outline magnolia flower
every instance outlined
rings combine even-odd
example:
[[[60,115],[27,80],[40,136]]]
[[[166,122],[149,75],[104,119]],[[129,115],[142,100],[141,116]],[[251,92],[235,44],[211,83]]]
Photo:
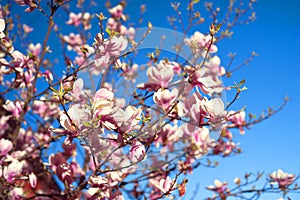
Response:
[[[207,189],[210,190],[214,191],[218,193],[224,193],[226,191],[228,183],[227,182],[223,182],[223,183],[220,181],[216,179],[214,182],[215,185],[214,186],[212,185],[208,186]]]
[[[171,192],[174,188],[175,185],[172,179],[168,176],[167,177],[159,179],[160,178],[153,178],[149,180],[150,185],[151,185],[158,189],[162,192],[164,193]]]
[[[65,35],[66,36],[63,36],[64,41],[67,43],[68,43],[67,49],[70,51],[73,49],[75,48],[73,47],[80,46],[83,42],[81,38],[80,34],[78,34],[70,33],[69,36]]]
[[[188,38],[184,39],[185,44],[187,45],[193,50],[197,53],[197,52],[205,50],[210,47],[209,51],[210,53],[214,53],[217,52],[218,48],[213,43],[211,46],[211,42],[212,38],[210,35],[205,35],[197,31],[190,37],[192,38]]]
[[[218,76],[222,76],[226,73],[224,67],[220,67],[221,61],[219,57],[217,56],[213,56],[215,57],[212,57],[209,61],[205,63],[205,65],[208,69],[210,75],[211,74],[213,77]]]
[[[114,18],[109,18],[107,21],[107,25],[106,25],[109,30],[111,30],[115,31],[117,29],[118,23]]]
[[[151,67],[147,69],[148,82],[151,83],[155,83],[159,84],[162,88],[166,88],[167,87],[169,82],[173,79],[174,73],[172,68],[167,67],[161,68]]]
[[[95,110],[94,113],[96,118],[98,118],[100,116],[104,116],[109,114],[112,112],[113,106],[114,93],[105,88],[102,88],[98,90],[95,95],[94,98],[93,106]]]
[[[30,43],[28,47],[28,52],[35,56],[36,57],[38,57],[41,51],[41,45],[42,44],[38,43],[35,45],[32,43]]]
[[[12,183],[15,179],[15,177],[21,174],[23,167],[23,162],[20,162],[16,159],[14,159],[9,165],[5,167],[3,171],[4,171],[3,174],[6,180],[10,183]]]
[[[230,121],[234,124],[240,129],[240,133],[243,134],[245,133],[243,129],[243,127],[246,123],[245,118],[246,113],[243,110],[238,112],[232,111],[231,110],[228,114],[228,120]]]
[[[284,189],[288,186],[292,184],[294,182],[295,178],[295,174],[291,174],[284,172],[280,169],[278,169],[277,172],[275,171],[271,174],[269,176],[272,180],[274,182],[278,183],[279,187],[279,188]]]
[[[78,13],[77,16],[75,13],[71,12],[69,15],[69,20],[65,23],[69,25],[79,26],[81,24],[82,20],[82,13]]]
[[[50,70],[46,70],[43,74],[44,78],[45,76],[46,81],[50,82],[53,81],[53,75],[51,71]]]
[[[110,39],[106,40],[101,44],[97,47],[96,52],[95,58],[94,62],[97,67],[104,67],[108,65],[111,59],[119,57],[122,51],[125,50],[128,44],[128,41],[122,36],[116,37],[118,36],[115,36]]]
[[[132,130],[132,129],[136,129],[140,127],[138,125],[139,123],[141,118],[140,116],[142,111],[142,107],[136,108],[133,106],[127,106],[125,110],[122,110],[120,107],[113,116],[113,118],[117,124],[120,131],[124,132],[128,132]]]
[[[12,115],[17,118],[19,118],[21,114],[23,108],[22,107],[22,103],[18,102],[20,101],[13,102],[9,100],[7,100],[3,106],[6,110],[12,112]]]
[[[0,39],[4,38],[5,36],[4,32],[3,32],[5,29],[5,20],[4,19],[0,19]]]
[[[79,104],[75,104],[68,109],[67,114],[64,114],[60,116],[60,123],[62,127],[69,131],[74,135],[72,136],[78,136],[82,123],[88,121],[88,114],[85,109],[80,106]]]
[[[220,123],[222,119],[226,114],[226,111],[224,109],[224,105],[223,101],[219,98],[215,98],[205,102],[203,106],[205,108],[203,109],[207,111],[208,115],[209,113],[210,122],[215,123],[213,122]]]
[[[123,13],[123,6],[120,4],[116,5],[118,6],[113,7],[107,11],[111,14],[111,17],[118,19],[122,18],[125,22],[126,18],[124,14]]]
[[[178,90],[175,88],[171,91],[167,89],[163,89],[161,88],[156,92],[154,93],[153,98],[154,102],[158,105],[160,106],[166,111],[170,108],[175,101],[178,95]]]
[[[3,138],[0,140],[0,156],[5,156],[13,147],[13,145],[11,141]]]
[[[145,146],[140,142],[136,140],[135,139],[131,145],[129,155],[131,161],[133,162],[137,162],[142,160],[143,158],[144,160],[145,154]]]

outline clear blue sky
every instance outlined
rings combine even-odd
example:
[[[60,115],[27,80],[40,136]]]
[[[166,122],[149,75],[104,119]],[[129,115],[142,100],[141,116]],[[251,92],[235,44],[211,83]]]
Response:
[[[230,185],[236,176],[242,177],[245,172],[251,172],[264,171],[268,173],[280,168],[285,171],[298,174],[300,173],[300,162],[299,158],[300,148],[300,119],[299,115],[300,111],[300,63],[300,1],[296,0],[260,0],[254,7],[257,14],[257,20],[249,25],[244,25],[236,27],[232,39],[222,41],[219,45],[219,54],[221,58],[226,61],[226,55],[230,52],[237,52],[238,58],[234,64],[240,64],[253,50],[259,54],[252,63],[238,71],[229,81],[238,81],[246,78],[246,85],[249,89],[243,93],[237,104],[233,105],[236,109],[240,108],[244,105],[247,105],[247,111],[258,114],[263,110],[270,106],[275,108],[281,105],[283,98],[287,95],[292,99],[282,111],[266,121],[253,127],[246,131],[246,135],[242,136],[237,135],[237,141],[240,141],[244,153],[237,156],[225,159],[218,159],[220,163],[219,167],[215,169],[210,169],[200,168],[195,171],[189,182],[188,193],[184,199],[189,199],[195,188],[196,183],[200,183],[199,197],[213,193],[207,192],[202,188],[213,183],[214,179],[218,178],[222,181],[229,181]],[[139,8],[139,4],[143,3],[147,4],[147,11],[144,17],[145,22],[151,21],[154,27],[169,27],[166,21],[166,16],[173,14],[168,1],[157,0],[147,1],[143,0],[139,1],[135,0],[131,0],[128,5],[127,12],[132,15],[132,20],[138,19],[137,15],[133,14]],[[36,19],[34,14],[28,18],[28,24],[33,23],[43,23],[43,19]],[[221,10],[226,8],[225,0],[214,0],[215,4],[220,6]],[[277,196],[264,196],[260,199],[277,199]],[[200,31],[207,31],[207,26],[203,25],[198,27]],[[294,196],[295,199],[300,199],[300,196]],[[34,22],[29,22],[34,18]],[[36,37],[31,39],[35,41]]]

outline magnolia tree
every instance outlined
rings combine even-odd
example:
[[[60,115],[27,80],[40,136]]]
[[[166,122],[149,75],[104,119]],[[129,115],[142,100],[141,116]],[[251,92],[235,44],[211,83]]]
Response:
[[[276,110],[271,110],[257,118],[250,114],[246,116],[244,109],[232,110],[231,106],[246,88],[243,80],[226,86],[222,80],[230,77],[232,73],[253,59],[255,52],[245,62],[234,68],[229,68],[235,57],[232,53],[229,67],[224,68],[218,55],[218,42],[231,36],[233,27],[238,24],[247,24],[255,19],[255,13],[251,11],[255,0],[244,3],[229,0],[225,18],[218,17],[220,9],[209,3],[202,4],[195,0],[183,3],[169,3],[174,12],[167,20],[173,29],[156,28],[149,22],[144,27],[143,16],[147,5],[140,5],[138,22],[131,22],[126,12],[127,2],[106,2],[105,6],[100,2],[78,0],[77,2],[58,0],[41,1],[37,0],[14,0],[0,7],[0,147],[0,199],[161,199],[166,198],[177,199],[185,195],[188,182],[186,175],[193,172],[197,167],[216,167],[217,163],[210,160],[217,156],[226,157],[241,153],[241,149],[237,144],[232,130],[236,129],[240,134],[244,134],[244,129],[262,121],[280,110],[286,102]],[[290,174],[279,169],[264,177],[262,173],[254,174],[246,173],[244,177],[234,179],[234,186],[228,186],[227,182],[215,180],[214,184],[205,188],[213,192],[213,196],[207,199],[255,199],[266,193],[280,193],[284,199],[292,192],[300,192],[296,183],[298,177],[294,174]],[[205,26],[204,19],[198,9],[206,8],[211,17],[205,20],[211,24],[204,33],[192,30],[200,26]],[[226,93],[231,91],[235,93],[232,99],[226,99]],[[253,186],[263,177],[265,182],[256,187]],[[43,19],[43,23],[30,23],[38,19]]]

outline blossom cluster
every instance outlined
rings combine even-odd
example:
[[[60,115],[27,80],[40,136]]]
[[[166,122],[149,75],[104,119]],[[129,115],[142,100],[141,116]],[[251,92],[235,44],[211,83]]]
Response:
[[[190,173],[201,164],[201,158],[208,156],[220,156],[225,157],[242,152],[233,138],[233,128],[238,129],[243,135],[247,126],[245,110],[230,110],[223,93],[232,88],[224,85],[222,78],[227,73],[218,55],[217,38],[217,29],[206,34],[196,31],[189,37],[185,37],[179,45],[188,48],[191,53],[185,63],[175,58],[164,58],[157,53],[151,52],[146,64],[139,64],[138,47],[153,28],[150,22],[142,38],[138,38],[137,29],[127,22],[130,18],[124,13],[126,6],[124,2],[109,7],[108,12],[95,14],[84,8],[85,1],[77,1],[78,10],[64,1],[50,1],[46,10],[40,1],[26,0],[14,0],[18,5],[26,7],[25,12],[39,12],[48,19],[48,27],[44,41],[28,42],[24,45],[18,45],[18,38],[26,38],[40,28],[27,25],[17,26],[18,20],[10,16],[9,10],[10,6],[0,8],[0,196],[9,199],[46,199],[52,197],[56,199],[102,199],[121,200],[127,197],[157,199],[172,195],[177,190],[182,197],[186,191],[186,179],[181,180],[180,175]],[[282,191],[286,189],[295,181],[295,175],[279,171],[269,176],[272,183],[277,183]],[[228,184],[216,180],[215,185],[206,188],[222,195],[229,194]],[[65,11],[67,20],[60,24],[60,8]],[[52,31],[60,43],[59,48],[51,42]],[[97,87],[92,83],[94,76],[102,76]],[[19,26],[25,34],[21,37],[14,35]],[[55,56],[61,54],[61,60],[56,62],[51,55]],[[61,65],[65,66],[62,73],[56,73]],[[111,72],[120,82],[116,82],[110,76]],[[122,95],[128,89],[129,95]],[[143,13],[146,7],[141,6]]]

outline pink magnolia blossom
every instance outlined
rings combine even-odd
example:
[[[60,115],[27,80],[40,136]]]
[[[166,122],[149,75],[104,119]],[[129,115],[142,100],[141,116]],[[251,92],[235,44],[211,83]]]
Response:
[[[105,116],[111,114],[113,110],[113,105],[114,105],[113,101],[114,97],[114,93],[105,88],[100,88],[96,93],[94,97],[93,107],[94,109],[94,114],[96,118],[103,116]]]
[[[152,66],[148,68],[147,72],[148,82],[146,83],[142,83],[137,85],[138,88],[144,89],[157,90],[160,88],[166,88],[172,80],[174,76],[174,72],[172,68],[170,67],[165,67],[162,65],[157,65],[156,67]]]
[[[220,66],[221,62],[220,58],[217,56],[213,56],[215,57],[210,58],[208,62],[205,63],[205,66],[210,70],[208,70],[210,74],[214,77],[215,76],[222,76],[226,73],[225,68]]]
[[[161,88],[156,92],[154,93],[153,98],[154,102],[158,105],[162,107],[165,111],[168,111],[172,106],[176,99],[178,95],[178,90],[175,88],[171,91],[167,89],[161,89]]]
[[[101,130],[97,130],[97,129],[95,130],[91,133],[89,138],[91,142],[91,149],[92,153],[96,155],[97,154],[101,153],[104,150],[108,149],[110,145],[109,141],[108,141],[104,139],[99,138],[100,134],[102,133]]]
[[[51,71],[50,70],[46,70],[43,74],[43,75],[46,79],[48,82],[52,82],[53,80],[53,75]]]
[[[195,51],[195,53],[203,52],[204,49],[206,51],[209,47],[210,46],[209,52],[212,53],[213,53],[217,52],[218,48],[213,43],[210,47],[211,39],[213,38],[209,35],[205,35],[197,31],[190,37],[192,38],[186,38],[184,41],[191,49]]]
[[[206,110],[209,115],[209,118],[210,122],[215,123],[220,123],[222,121],[226,114],[226,111],[224,109],[224,105],[223,101],[219,98],[215,98],[204,102],[203,106],[202,104],[204,110]]]
[[[125,22],[126,18],[124,14],[123,13],[123,6],[120,4],[116,5],[118,6],[113,7],[107,11],[110,13],[111,17],[118,19],[122,18]]]
[[[58,116],[58,115],[60,111],[59,107],[55,103],[48,101],[45,100],[47,99],[43,96],[38,100],[34,100],[33,103],[32,107],[33,113],[36,113],[40,115],[40,116],[46,120],[47,120],[52,116]]]
[[[162,129],[158,130],[157,134],[158,136],[156,140],[154,142],[156,147],[159,148],[160,144],[163,146],[168,146],[169,149],[173,149],[173,146],[175,143],[180,137],[177,125],[171,126],[170,124],[166,124]]]
[[[60,123],[63,128],[69,131],[70,131],[72,137],[75,137],[79,135],[81,128],[84,125],[81,123],[89,121],[88,120],[88,115],[87,111],[78,104],[75,104],[68,109],[67,114],[64,114],[60,116]]]
[[[112,31],[116,31],[118,26],[118,25],[117,21],[113,18],[110,17],[107,21],[107,28]]]
[[[214,191],[218,193],[224,193],[227,189],[228,182],[227,184],[227,182],[223,182],[223,183],[217,179],[214,181],[215,186],[214,184],[214,186],[212,185],[208,186],[207,189],[210,190]]]
[[[63,36],[64,41],[68,44],[67,49],[70,51],[76,47],[77,46],[78,46],[82,45],[83,41],[82,40],[80,34],[77,34],[71,33],[67,36],[68,35]]]
[[[12,163],[11,163],[7,166],[5,167],[3,171],[4,171],[3,174],[6,180],[10,183],[12,183],[16,178],[16,177],[20,175],[23,169],[23,162],[18,161],[17,159],[13,159]]]
[[[124,110],[120,108],[113,114],[113,118],[117,124],[118,128],[121,132],[128,132],[132,130],[133,129],[138,129],[139,127],[138,125],[140,121],[141,117],[142,107],[136,108],[133,106],[127,106],[125,110]]]
[[[106,173],[107,178],[108,180],[108,184],[113,187],[114,186],[115,186],[120,182],[123,180],[122,175],[123,175],[125,174],[120,171],[114,171]]]
[[[20,103],[20,101],[13,102],[9,100],[7,100],[3,106],[6,110],[12,112],[12,114],[14,117],[19,118],[21,113],[23,109],[22,107],[22,103]]]
[[[153,178],[149,179],[149,181],[150,185],[158,189],[162,192],[165,193],[170,192],[175,189],[175,185],[173,180],[168,176],[164,177],[166,178]]]
[[[65,23],[69,25],[79,26],[81,24],[82,20],[82,13],[78,13],[77,16],[75,13],[71,12],[69,15],[69,20]]]
[[[148,82],[151,83],[155,83],[159,84],[162,88],[166,88],[171,80],[173,79],[174,74],[173,69],[172,69],[168,67],[160,68],[151,67],[147,69]]]
[[[135,139],[131,145],[129,155],[130,159],[132,162],[136,162],[140,161],[145,158],[145,146],[140,142],[136,140]]]
[[[17,71],[19,72],[23,72],[23,69],[26,62],[27,58],[24,54],[17,50],[15,50],[12,52],[12,56],[14,60],[12,62],[16,68]]]
[[[229,121],[230,121],[234,124],[240,129],[240,133],[243,134],[246,132],[244,131],[243,127],[246,123],[245,118],[246,114],[244,110],[243,110],[238,112],[232,111],[231,110],[228,114],[229,118],[228,116]]]
[[[218,77],[212,76],[209,69],[207,68],[193,68],[190,66],[186,66],[185,69],[189,74],[189,80],[193,86],[197,86],[205,93],[210,95],[210,96],[214,93],[221,93],[223,90],[222,82]],[[199,89],[197,88],[196,88],[197,90]]]
[[[25,9],[25,12],[32,12],[37,6],[35,1],[33,0],[15,0],[15,2],[21,6],[23,6],[28,5],[29,7]]]
[[[176,74],[180,74],[181,70],[181,67],[179,63],[173,61],[165,60],[160,60],[158,64],[157,63],[157,68],[160,69],[165,68],[169,68],[173,69],[173,70]]]
[[[37,184],[37,177],[36,176],[33,172],[29,174],[29,181],[32,188],[35,188]]]
[[[4,19],[0,19],[0,39],[4,38],[5,36],[4,32],[5,28],[5,20]]]
[[[11,141],[3,138],[0,140],[0,156],[5,156],[13,147],[13,145]]]
[[[36,57],[38,57],[41,51],[41,45],[42,44],[38,43],[35,45],[32,43],[30,43],[28,47],[28,52],[35,56]]]
[[[128,44],[127,38],[126,40],[123,36],[116,37],[118,36],[115,36],[110,39],[106,40],[96,49],[96,53],[94,62],[97,67],[104,67],[111,63],[112,58],[113,59],[115,59],[120,56],[121,52],[126,49],[126,48]]]
[[[272,181],[278,184],[279,186],[279,188],[284,189],[288,186],[292,184],[294,181],[296,176],[294,175],[296,174],[291,174],[284,172],[280,169],[278,169],[277,172],[275,171],[268,176],[272,179]]]

